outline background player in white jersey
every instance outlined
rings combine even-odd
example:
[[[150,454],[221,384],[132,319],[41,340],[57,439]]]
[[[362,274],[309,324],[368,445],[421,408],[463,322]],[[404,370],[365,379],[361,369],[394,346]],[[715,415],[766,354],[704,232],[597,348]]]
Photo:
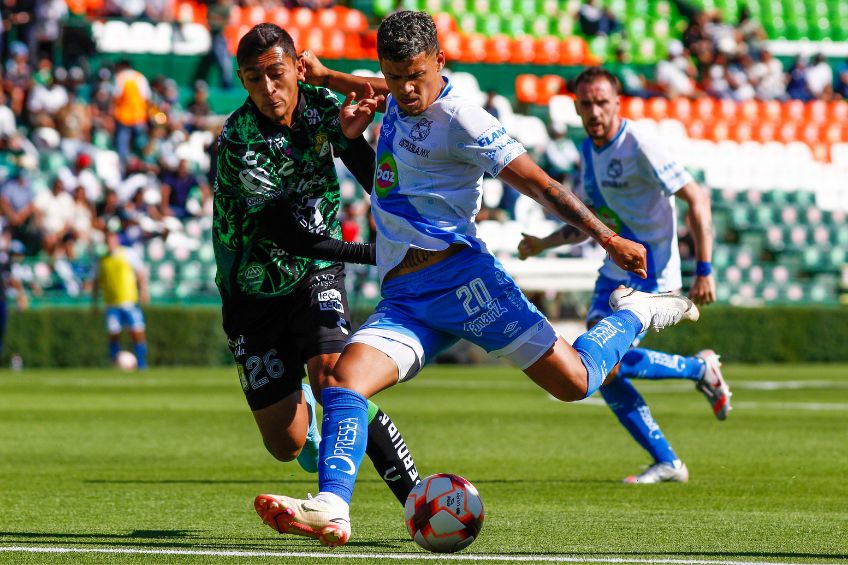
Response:
[[[612,311],[609,306],[609,295],[621,284],[649,292],[680,292],[682,284],[674,196],[688,203],[688,218],[694,241],[698,268],[689,295],[698,306],[715,301],[715,284],[710,265],[712,249],[711,210],[709,196],[658,142],[633,123],[619,117],[619,83],[615,76],[598,66],[584,70],[574,81],[577,111],[589,136],[582,145],[581,194],[583,199],[611,228],[646,247],[648,277],[643,279],[634,277],[618,267],[608,258],[600,269],[587,319],[587,327],[591,328]],[[675,453],[652,416],[646,402],[628,379],[688,379],[694,381],[697,389],[705,394],[718,420],[724,420],[730,408],[730,392],[721,374],[717,355],[711,350],[704,350],[690,358],[637,347],[640,335],[599,391],[622,424],[639,444],[650,453],[654,461],[643,473],[625,478],[628,483],[684,482],[688,481],[688,470]],[[525,235],[518,248],[521,259],[559,245],[583,241],[587,237],[576,228],[568,225],[543,238]]]
[[[572,349],[528,299],[476,236],[475,216],[480,207],[483,171],[501,178],[602,243],[617,265],[643,278],[647,275],[644,247],[612,232],[573,195],[541,170],[495,118],[460,94],[442,74],[446,55],[439,49],[433,18],[422,12],[395,12],[380,24],[377,40],[379,60],[385,78],[368,81],[310,66],[314,79],[350,94],[340,113],[343,135],[356,138],[370,124],[375,110],[385,111],[377,151],[377,169],[371,203],[377,229],[377,262],[382,281],[382,299],[375,312],[351,338],[334,369],[329,386],[322,391],[324,413],[319,471],[319,495],[307,500],[274,495],[258,495],[254,505],[265,522],[280,532],[311,536],[330,546],[345,544],[350,535],[349,505],[358,468],[366,447],[367,398],[399,382],[412,379],[431,358],[463,337],[517,365],[536,383],[559,400],[574,401],[593,393],[639,333],[650,327],[663,328],[684,319],[697,320],[697,307],[687,299],[670,295],[653,295],[622,288],[612,296],[615,312],[577,340]],[[357,92],[368,97],[350,106]]]

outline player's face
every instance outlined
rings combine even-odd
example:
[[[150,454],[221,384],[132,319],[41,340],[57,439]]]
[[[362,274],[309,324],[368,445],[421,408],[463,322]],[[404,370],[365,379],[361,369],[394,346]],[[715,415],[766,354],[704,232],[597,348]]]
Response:
[[[274,121],[286,125],[290,125],[298,97],[298,80],[304,80],[304,70],[302,64],[284,53],[281,47],[273,47],[255,57],[246,59],[244,66],[237,72],[242,84],[248,92],[250,98],[262,114]]]
[[[420,114],[430,106],[438,97],[444,85],[441,75],[442,70],[445,64],[445,54],[441,50],[430,54],[423,52],[406,61],[398,62],[380,59],[380,66],[389,89],[400,109],[407,114],[414,115]]]
[[[620,105],[619,98],[613,85],[607,79],[598,79],[588,83],[583,83],[577,88],[575,104],[577,112],[581,118],[585,130],[595,145],[602,146],[614,137],[620,126],[619,109]]]

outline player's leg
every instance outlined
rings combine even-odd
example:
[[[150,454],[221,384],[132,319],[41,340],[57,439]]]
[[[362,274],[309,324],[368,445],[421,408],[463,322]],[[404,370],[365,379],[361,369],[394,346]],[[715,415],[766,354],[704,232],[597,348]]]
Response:
[[[126,310],[129,321],[131,336],[134,346],[134,352],[137,359],[137,369],[145,369],[147,366],[147,349],[146,326],[142,310],[139,306],[133,306]]]
[[[112,364],[116,364],[117,356],[120,350],[120,338],[123,325],[121,309],[113,307],[107,307],[105,315],[108,338],[109,350],[109,357]]]

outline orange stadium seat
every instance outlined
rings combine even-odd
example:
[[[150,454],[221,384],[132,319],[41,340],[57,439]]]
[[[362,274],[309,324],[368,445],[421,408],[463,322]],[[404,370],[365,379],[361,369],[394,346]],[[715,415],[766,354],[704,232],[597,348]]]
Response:
[[[638,97],[631,97],[622,99],[622,112],[625,117],[636,120],[646,117],[645,100]]]
[[[752,122],[756,120],[759,112],[759,103],[754,100],[746,100],[739,103],[739,105],[737,113],[740,118],[747,121]]]
[[[750,122],[744,121],[737,121],[731,128],[731,139],[738,142],[752,141],[753,137],[753,128]]]
[[[779,125],[777,133],[777,139],[785,143],[789,143],[798,139],[798,123],[794,121],[787,121]]]
[[[821,100],[814,100],[807,103],[806,108],[806,121],[818,124],[823,124],[827,119],[828,103]]]
[[[732,123],[736,119],[738,111],[738,105],[736,101],[729,99],[721,99],[717,102],[718,110],[718,115],[721,119]]]
[[[487,39],[483,34],[477,33],[462,34],[461,38],[463,43],[462,51],[465,61],[472,62],[481,62],[485,60],[487,55]]]
[[[462,48],[462,41],[461,34],[453,31],[438,35],[441,48],[443,49],[448,60],[453,61],[461,60],[463,55]]]
[[[843,134],[844,126],[838,123],[832,122],[821,129],[821,141],[831,144],[842,142],[844,138]]]
[[[235,24],[224,28],[224,37],[227,42],[229,53],[235,54],[240,39],[250,30],[250,26],[242,25],[235,26]]]
[[[754,125],[754,140],[761,142],[765,142],[774,141],[777,136],[777,128],[774,122],[764,121]]]
[[[706,139],[706,126],[702,120],[698,119],[694,119],[687,123],[687,131],[690,138],[699,140]]]
[[[646,116],[658,121],[667,117],[669,113],[669,103],[667,99],[660,97],[652,97],[646,103]]]
[[[682,122],[685,124],[692,120],[692,101],[688,98],[682,97],[678,97],[670,100],[669,116]]]
[[[360,59],[364,57],[364,54],[362,46],[362,37],[360,33],[356,32],[348,32],[344,34],[345,40],[344,53],[343,58],[352,59]]]
[[[578,65],[583,63],[589,52],[587,43],[582,37],[576,36],[571,36],[563,39],[560,44],[560,63],[566,65]]]
[[[829,106],[829,121],[844,124],[848,123],[848,102],[844,101],[832,101]]]
[[[319,57],[329,56],[327,53],[327,46],[325,42],[327,34],[324,29],[317,27],[313,27],[308,29],[302,28],[294,28],[300,30],[301,40],[301,45],[298,51],[305,49],[312,51]]]
[[[274,23],[277,25],[286,29],[290,26],[291,18],[291,12],[286,8],[281,6],[273,9],[266,13],[267,21]]]
[[[511,41],[509,37],[505,35],[497,35],[488,38],[486,48],[486,57],[485,61],[488,63],[503,63],[509,61],[511,50]]]
[[[730,127],[728,123],[719,119],[713,123],[711,127],[708,128],[707,133],[707,138],[717,142],[730,139]]]
[[[435,14],[432,16],[436,27],[437,33],[440,37],[445,33],[457,31],[457,25],[453,17],[449,13],[441,12]]]
[[[539,77],[534,74],[519,74],[516,78],[515,88],[517,101],[521,103],[534,103],[537,101],[539,94]]]
[[[759,107],[759,119],[768,121],[777,122],[781,119],[783,111],[781,102],[776,100],[768,100],[760,102]]]
[[[700,98],[695,102],[695,116],[707,123],[714,121],[716,118],[715,109],[716,103],[713,98],[706,97]]]
[[[345,58],[349,57],[346,51],[347,34],[340,29],[324,30],[324,36],[325,45],[324,56],[331,59]]]
[[[326,29],[340,28],[343,24],[346,13],[349,9],[345,6],[337,6],[339,5],[317,11],[314,15],[318,25]]]
[[[811,146],[819,142],[821,134],[821,129],[820,124],[813,122],[808,122],[803,125],[799,135],[799,139]]]
[[[300,7],[291,9],[290,13],[291,19],[291,25],[305,29],[314,25],[315,25],[315,12],[311,9]]]
[[[538,104],[547,104],[553,96],[560,94],[565,92],[566,82],[564,78],[558,75],[548,74],[541,77],[538,83],[538,96],[536,102]]]
[[[512,40],[512,52],[510,58],[510,62],[514,64],[523,64],[532,63],[535,58],[535,39],[530,36],[521,36]]]
[[[536,40],[535,45],[535,52],[534,63],[541,65],[549,65],[558,64],[560,60],[560,41],[555,37],[548,36]]]
[[[804,120],[805,104],[800,100],[789,100],[783,104],[783,120],[798,123]]]
[[[249,7],[242,7],[240,14],[241,17],[240,24],[252,27],[265,22],[266,20],[266,14],[265,9],[261,6],[253,6]]]
[[[814,159],[821,162],[830,162],[830,145],[823,143],[816,143],[811,146],[812,155]]]
[[[288,26],[287,31],[291,37],[297,53],[301,51],[306,48],[303,41],[303,31],[300,27]]]
[[[361,32],[368,29],[368,23],[366,15],[362,11],[354,9],[348,9],[345,13],[342,22],[342,26],[345,31],[352,32]]]

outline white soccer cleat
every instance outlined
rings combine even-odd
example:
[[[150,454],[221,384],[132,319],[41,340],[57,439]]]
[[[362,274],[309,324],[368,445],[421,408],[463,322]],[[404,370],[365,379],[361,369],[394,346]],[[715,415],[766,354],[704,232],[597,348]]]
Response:
[[[686,465],[679,460],[677,464],[666,462],[662,462],[656,463],[650,466],[638,475],[626,477],[622,482],[626,484],[653,484],[663,482],[677,482],[684,483],[688,482],[689,474]]]
[[[312,537],[324,545],[331,548],[343,545],[350,539],[351,527],[347,512],[340,511],[332,505],[319,498],[297,499],[286,496],[263,494],[256,497],[254,504],[255,510],[266,524],[280,533]]]
[[[696,389],[704,394],[712,409],[717,419],[722,420],[726,419],[728,412],[732,410],[730,399],[732,395],[728,386],[721,373],[719,355],[712,350],[708,349],[698,352],[695,356],[703,360],[705,364],[705,371],[704,375],[696,384]]]
[[[682,320],[697,321],[699,317],[699,311],[696,305],[687,297],[668,293],[653,294],[639,291],[621,286],[613,291],[609,299],[609,303],[613,311],[628,310],[634,313],[643,323],[642,332],[651,327],[657,331],[676,324]]]

